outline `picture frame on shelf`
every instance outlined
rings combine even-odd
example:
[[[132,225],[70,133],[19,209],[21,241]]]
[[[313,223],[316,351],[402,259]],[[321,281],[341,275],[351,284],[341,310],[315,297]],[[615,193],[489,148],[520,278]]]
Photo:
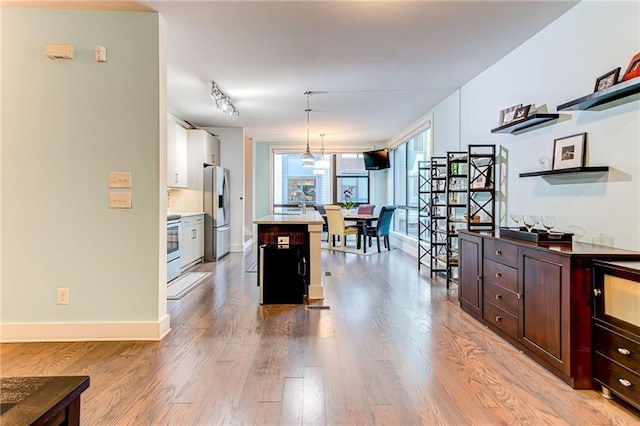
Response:
[[[597,78],[594,89],[594,93],[605,89],[613,86],[618,83],[619,75],[620,75],[621,67],[617,67],[617,68],[610,71]]]
[[[500,125],[504,125],[507,124],[513,120],[517,109],[523,106],[522,104],[518,104],[502,110],[501,109],[500,116]]]
[[[636,77],[640,77],[640,53],[637,53],[631,60],[622,78],[622,81],[626,81]]]
[[[518,108],[515,112],[514,117],[514,121],[523,119],[527,117],[529,113],[531,108],[531,104],[530,104]]]
[[[587,132],[577,134],[560,138],[554,140],[554,153],[552,159],[552,170],[558,170],[570,168],[584,167],[586,151],[586,140]]]
[[[473,189],[483,189],[491,187],[491,178],[490,180],[491,172],[491,165],[486,165],[484,166],[480,166],[474,167],[473,171],[473,175],[471,179],[471,183],[470,187]]]

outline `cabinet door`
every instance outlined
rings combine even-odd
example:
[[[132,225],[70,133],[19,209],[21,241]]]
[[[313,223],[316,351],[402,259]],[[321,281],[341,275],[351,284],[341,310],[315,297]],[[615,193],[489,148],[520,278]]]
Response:
[[[203,216],[195,227],[196,231],[196,238],[194,239],[194,243],[195,259],[204,258],[204,219]]]
[[[175,187],[187,188],[187,171],[188,153],[187,140],[188,138],[187,129],[174,122],[175,130],[175,157],[176,165],[175,163],[176,182]]]
[[[482,274],[481,270],[482,260],[482,238],[461,233],[459,240],[459,300],[461,307],[474,316],[481,318],[483,309],[482,304]]]
[[[219,165],[219,140],[210,134],[205,132],[203,151],[203,162],[206,164],[215,165]]]
[[[180,248],[181,252],[180,256],[181,262],[180,261],[182,269],[194,260],[194,252],[193,237],[195,229],[195,226],[182,226],[181,231],[181,246]]]
[[[520,329],[521,343],[552,366],[568,376],[570,372],[570,363],[571,359],[570,348],[570,262],[568,258],[543,251],[525,248],[521,248],[521,253],[519,257],[518,278],[520,291],[523,295],[522,315],[520,317]]]
[[[167,139],[166,143],[167,149],[167,187],[174,187],[178,182],[178,177],[176,173],[176,158],[175,153],[176,149],[175,138],[175,131],[174,122],[170,120],[167,120],[167,124],[166,133]]]

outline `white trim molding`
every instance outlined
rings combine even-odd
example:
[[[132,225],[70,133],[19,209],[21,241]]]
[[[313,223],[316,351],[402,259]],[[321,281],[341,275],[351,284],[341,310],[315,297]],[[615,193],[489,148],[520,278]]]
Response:
[[[433,127],[433,112],[430,112],[422,116],[399,132],[397,135],[388,141],[387,146],[389,148],[393,148],[405,142],[409,139],[415,135],[428,128]]]
[[[31,342],[58,342],[81,341],[160,341],[171,331],[170,324],[170,318],[168,314],[156,322],[128,322],[106,323],[18,323],[0,324],[0,343]]]
[[[390,243],[394,246],[417,259],[418,255],[418,241],[415,239],[404,234],[392,231],[390,233]]]

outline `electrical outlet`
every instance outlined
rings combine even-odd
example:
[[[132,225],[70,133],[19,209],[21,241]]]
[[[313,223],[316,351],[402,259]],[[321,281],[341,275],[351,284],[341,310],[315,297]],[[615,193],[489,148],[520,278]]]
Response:
[[[57,290],[56,299],[56,303],[59,305],[67,305],[69,302],[69,289],[67,288],[58,288]]]

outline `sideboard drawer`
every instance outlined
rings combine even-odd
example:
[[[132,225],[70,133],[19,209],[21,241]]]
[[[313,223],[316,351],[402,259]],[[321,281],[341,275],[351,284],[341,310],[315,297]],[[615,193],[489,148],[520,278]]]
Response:
[[[519,300],[517,297],[517,293],[504,288],[491,282],[485,282],[484,287],[484,296],[485,300],[506,311],[518,319],[518,311]]]
[[[512,267],[517,268],[517,245],[507,242],[490,238],[485,238],[484,243],[484,257]]]
[[[486,321],[498,328],[514,339],[518,339],[518,319],[507,312],[492,304],[485,299],[483,316]]]
[[[640,376],[623,367],[614,361],[609,359],[597,352],[594,357],[594,377],[596,381],[609,388],[621,397],[636,407],[640,407]]]
[[[485,282],[489,281],[495,283],[500,286],[508,289],[514,292],[517,292],[517,269],[513,268],[491,260],[485,259],[483,265],[484,269],[483,276]]]
[[[594,329],[593,344],[594,350],[614,360],[633,371],[640,374],[640,344],[621,335],[605,328],[596,322]]]

